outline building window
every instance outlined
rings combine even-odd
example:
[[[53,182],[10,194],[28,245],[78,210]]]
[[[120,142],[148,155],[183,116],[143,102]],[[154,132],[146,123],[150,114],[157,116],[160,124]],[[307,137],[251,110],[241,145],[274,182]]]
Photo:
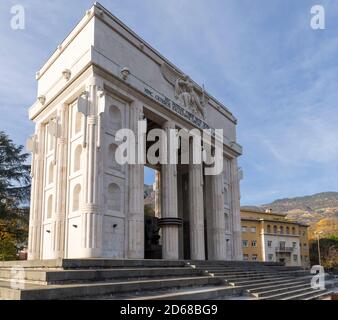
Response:
[[[286,228],[286,234],[290,234],[290,231],[288,225]]]
[[[308,244],[304,243],[303,246],[306,247],[307,245]]]
[[[268,247],[272,247],[272,241],[270,240],[268,241],[267,242]]]
[[[280,226],[280,234],[283,234],[284,233],[284,229],[283,226]]]
[[[248,261],[249,259],[249,258],[248,254],[243,254],[243,259],[244,261]]]
[[[304,237],[306,233],[304,232],[306,231],[303,231],[303,235]]]
[[[275,224],[273,227],[274,234],[277,234],[277,226]]]
[[[298,255],[296,254],[293,255],[293,260],[296,262],[298,259]]]
[[[295,235],[296,233],[295,227],[292,227],[292,234]]]
[[[244,247],[248,247],[248,240],[242,240],[242,246]]]
[[[257,247],[257,241],[256,240],[252,240],[251,245],[253,247]]]
[[[307,262],[308,260],[308,256],[304,256],[304,261]]]
[[[251,227],[251,231],[252,233],[256,233],[256,227]]]
[[[269,225],[267,225],[267,233],[271,233],[271,226]]]
[[[252,257],[252,261],[257,261],[257,254],[253,254]]]
[[[247,227],[246,226],[242,226],[242,232],[247,232]]]
[[[268,260],[271,261],[273,261],[273,254],[269,254],[268,256]]]
[[[296,248],[296,242],[292,242],[293,249],[294,248]]]

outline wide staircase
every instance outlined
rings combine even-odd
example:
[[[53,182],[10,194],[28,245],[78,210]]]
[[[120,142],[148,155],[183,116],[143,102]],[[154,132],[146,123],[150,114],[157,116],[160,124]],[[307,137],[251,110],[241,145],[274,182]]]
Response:
[[[333,289],[328,286],[324,289],[311,289],[311,282],[312,275],[307,271],[297,268],[285,267],[277,263],[246,262],[240,261],[188,261],[142,260],[68,259],[36,261],[0,262],[0,299],[23,300],[44,299],[109,299],[146,300],[182,300],[209,299],[226,300],[230,299],[267,300],[302,300],[321,299],[330,295]]]

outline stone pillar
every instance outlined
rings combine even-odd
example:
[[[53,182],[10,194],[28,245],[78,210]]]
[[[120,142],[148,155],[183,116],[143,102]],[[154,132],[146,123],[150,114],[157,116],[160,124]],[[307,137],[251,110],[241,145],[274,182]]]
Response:
[[[128,164],[129,203],[128,222],[128,248],[127,257],[130,259],[144,259],[144,164]],[[135,134],[137,137],[138,127],[138,120],[143,120],[143,106],[141,102],[134,102],[130,108],[130,128]],[[139,141],[136,141],[136,148],[138,148]]]
[[[178,217],[177,185],[177,169],[176,164],[161,164],[161,218],[160,223],[162,227],[162,258],[168,260],[172,259],[176,261],[179,257],[178,228],[181,224],[181,221]],[[175,128],[174,124],[168,120],[164,125],[163,128],[166,132],[168,140],[167,148],[168,152],[168,161],[169,159],[169,130]]]
[[[193,260],[205,260],[205,253],[204,230],[204,215],[203,192],[203,171],[202,164],[193,164],[192,152],[193,150],[191,140],[190,142],[190,146],[189,183],[189,215],[190,237],[190,258]]]
[[[82,234],[81,238],[82,248],[82,256],[85,258],[93,258],[101,256],[102,246],[102,215],[100,211],[98,195],[99,183],[99,154],[97,144],[99,130],[97,130],[98,120],[97,111],[97,91],[98,87],[94,77],[87,87],[87,121],[85,121],[87,125],[87,132],[85,148],[84,175],[84,192],[83,197],[84,203],[81,209],[82,215]]]
[[[230,164],[231,196],[231,210],[233,225],[233,256],[234,260],[242,260],[242,252],[241,229],[240,206],[240,198],[239,179],[237,161],[237,159],[232,159]]]
[[[223,174],[215,175],[205,176],[205,181],[206,199],[208,199],[206,205],[207,227],[208,260],[226,260],[226,243],[225,234],[224,203],[224,195]]]
[[[32,178],[31,189],[31,197],[29,229],[28,252],[28,260],[37,260],[41,259],[41,240],[42,218],[42,203],[41,199],[43,198],[43,174],[44,176],[43,167],[44,139],[44,129],[45,127],[41,124],[36,124],[36,133],[33,137],[31,141],[32,145],[32,159],[31,174]]]
[[[57,140],[56,153],[57,151],[56,160],[56,198],[56,208],[52,223],[53,235],[52,244],[53,256],[55,259],[60,258],[64,258],[65,232],[66,195],[67,191],[67,140],[68,128],[67,105],[62,105],[57,111]]]
[[[155,176],[154,190],[155,198],[155,204],[154,209],[155,213],[155,217],[160,218],[161,216],[161,204],[160,197],[161,199],[160,190],[160,172],[158,171],[156,171]]]

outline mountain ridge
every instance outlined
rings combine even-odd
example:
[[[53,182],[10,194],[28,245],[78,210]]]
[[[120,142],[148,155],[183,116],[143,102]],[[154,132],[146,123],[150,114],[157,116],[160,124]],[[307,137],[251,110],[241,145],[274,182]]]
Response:
[[[330,191],[297,197],[278,199],[270,203],[259,206],[245,206],[241,208],[254,209],[264,211],[271,208],[273,212],[286,213],[289,220],[304,223],[309,225],[309,238],[314,238],[316,232],[322,232],[322,236],[338,235],[338,192]]]

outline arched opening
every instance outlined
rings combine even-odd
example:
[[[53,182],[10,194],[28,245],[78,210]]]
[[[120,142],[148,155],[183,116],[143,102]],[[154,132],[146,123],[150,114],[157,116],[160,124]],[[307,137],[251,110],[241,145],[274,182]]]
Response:
[[[267,225],[267,233],[271,233],[271,226],[269,225]]]
[[[283,226],[280,226],[280,233],[283,234],[284,233],[284,229]]]
[[[73,198],[72,211],[75,212],[79,210],[80,204],[80,200],[81,186],[78,184],[74,187],[73,192]]]
[[[288,225],[286,228],[286,234],[289,234],[290,232]]]
[[[75,150],[74,155],[74,164],[73,168],[74,172],[76,172],[80,170],[81,168],[81,160],[82,150],[82,146],[80,145],[78,145]]]
[[[113,183],[111,183],[108,187],[108,199],[107,204],[108,210],[116,211],[120,211],[121,209],[121,192],[120,188],[117,184]]]
[[[275,224],[273,227],[274,234],[277,234],[277,226]]]
[[[120,110],[117,106],[112,105],[109,109],[110,122],[113,128],[113,129],[117,130],[121,128],[122,122],[122,115]]]

